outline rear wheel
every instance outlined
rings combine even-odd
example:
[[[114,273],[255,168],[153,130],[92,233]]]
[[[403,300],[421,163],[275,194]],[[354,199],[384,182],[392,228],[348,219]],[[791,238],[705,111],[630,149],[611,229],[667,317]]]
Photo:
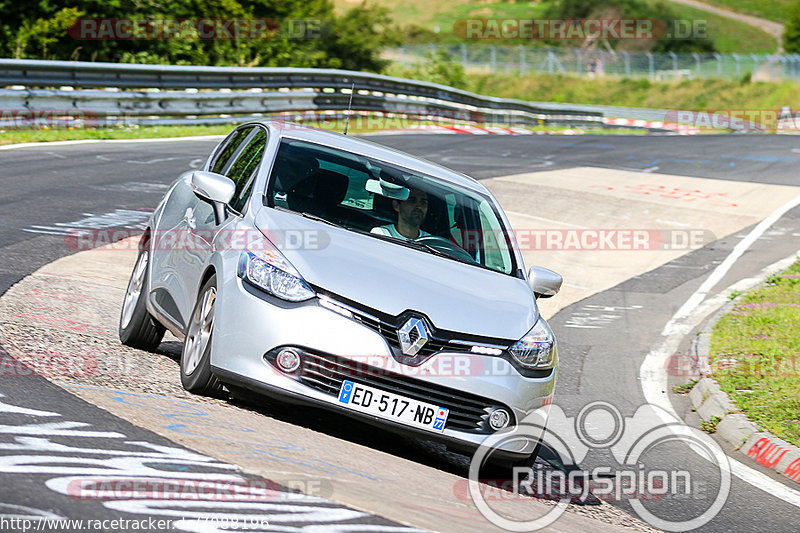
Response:
[[[145,291],[148,285],[148,272],[149,254],[148,250],[141,250],[139,254],[130,279],[123,302],[119,326],[119,337],[122,343],[129,346],[145,350],[153,350],[159,345],[166,329],[152,317],[147,310],[145,303]]]
[[[215,307],[217,294],[216,278],[215,274],[203,285],[193,310],[182,350],[180,367],[182,384],[185,389],[196,394],[214,396],[221,394],[222,385],[212,372],[210,366],[211,344],[213,331]]]

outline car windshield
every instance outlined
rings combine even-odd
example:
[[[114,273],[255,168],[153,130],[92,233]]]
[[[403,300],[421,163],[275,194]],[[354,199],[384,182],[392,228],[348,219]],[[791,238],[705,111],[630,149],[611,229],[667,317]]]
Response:
[[[491,198],[474,191],[423,173],[353,153],[296,139],[284,138],[281,142],[271,174],[266,203],[271,207],[285,209],[365,234],[506,274],[515,275],[515,264],[508,233]]]

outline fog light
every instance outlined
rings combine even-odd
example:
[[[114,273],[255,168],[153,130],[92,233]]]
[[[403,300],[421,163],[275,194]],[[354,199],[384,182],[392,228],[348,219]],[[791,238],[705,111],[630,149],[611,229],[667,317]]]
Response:
[[[297,351],[290,349],[282,349],[277,355],[276,360],[276,364],[280,370],[286,373],[291,373],[295,371],[299,368],[301,360],[300,356]]]
[[[505,428],[509,423],[510,419],[510,415],[506,410],[501,408],[497,408],[492,411],[489,416],[489,424],[493,430],[499,430]]]

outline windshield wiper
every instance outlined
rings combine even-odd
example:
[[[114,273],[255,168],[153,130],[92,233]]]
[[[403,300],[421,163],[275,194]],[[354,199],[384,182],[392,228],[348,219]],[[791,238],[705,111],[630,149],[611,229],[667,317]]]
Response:
[[[407,247],[430,253],[438,256],[443,257],[467,264],[481,266],[477,261],[468,261],[457,256],[452,255],[427,244],[413,240],[401,239],[389,235],[363,232],[377,238],[403,245]]]
[[[306,218],[327,224],[338,228],[347,229],[346,227],[336,223],[314,214],[306,212],[295,211],[278,206],[275,206],[275,209],[291,213],[297,214]]]

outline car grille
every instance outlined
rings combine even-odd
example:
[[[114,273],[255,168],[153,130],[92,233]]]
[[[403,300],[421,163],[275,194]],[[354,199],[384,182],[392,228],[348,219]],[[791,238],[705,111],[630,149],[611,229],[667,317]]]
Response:
[[[391,347],[400,352],[400,344],[398,336],[398,328],[387,323],[381,320],[377,320],[371,317],[354,313],[354,318],[366,326],[380,333]],[[421,363],[428,357],[445,349],[450,352],[469,352],[471,347],[470,345],[448,343],[447,341],[430,336],[428,340],[416,355]],[[416,331],[412,332],[412,343],[416,341]]]
[[[357,363],[337,356],[316,354],[306,351],[303,355],[303,363],[298,377],[299,381],[310,387],[327,394],[337,397],[344,379],[353,380],[362,384],[450,409],[446,425],[447,429],[477,433],[492,433],[487,424],[488,413],[494,408],[503,407],[511,414],[510,409],[500,404],[473,394],[415,379]],[[509,424],[515,424],[512,419]]]
[[[476,345],[497,347],[503,350],[515,342],[503,339],[497,339],[464,334],[446,331],[434,327],[430,320],[415,312],[405,312],[397,316],[392,316],[373,309],[367,308],[357,303],[332,294],[325,294],[329,299],[351,312],[354,319],[380,334],[392,348],[394,358],[399,362],[413,366],[417,366],[425,361],[432,355],[442,351],[461,353],[471,352],[471,348]],[[422,347],[419,352],[412,357],[407,357],[402,354],[398,335],[398,331],[411,316],[420,318],[425,322],[428,335],[428,340]],[[412,334],[412,342],[416,341],[416,335]],[[314,289],[322,294],[322,290]]]

